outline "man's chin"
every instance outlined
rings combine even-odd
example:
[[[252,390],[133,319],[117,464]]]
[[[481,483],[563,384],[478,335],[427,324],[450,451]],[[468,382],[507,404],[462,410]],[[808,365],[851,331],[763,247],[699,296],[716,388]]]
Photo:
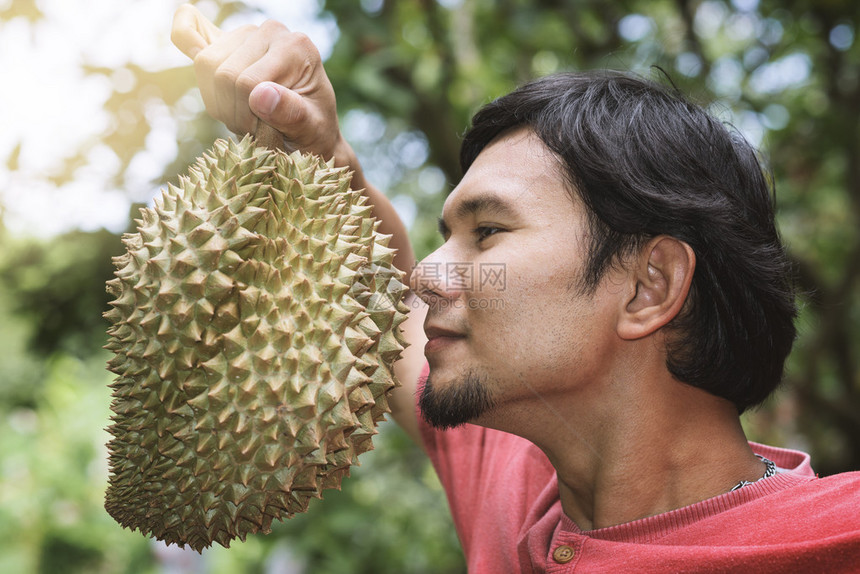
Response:
[[[431,365],[430,375],[422,382],[419,388],[419,409],[422,416],[429,425],[441,430],[445,430],[455,428],[475,419],[493,408],[494,403],[486,382],[486,378],[471,371],[466,372],[457,378],[438,385],[434,382],[438,373],[434,373]]]

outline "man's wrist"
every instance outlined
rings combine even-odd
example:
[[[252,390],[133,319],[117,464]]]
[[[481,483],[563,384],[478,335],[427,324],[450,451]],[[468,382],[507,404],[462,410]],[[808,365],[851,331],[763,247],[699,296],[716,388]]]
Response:
[[[353,172],[351,188],[355,189],[364,189],[367,187],[362,168],[354,151],[350,144],[340,134],[338,140],[334,147],[333,159],[336,167],[346,167]]]

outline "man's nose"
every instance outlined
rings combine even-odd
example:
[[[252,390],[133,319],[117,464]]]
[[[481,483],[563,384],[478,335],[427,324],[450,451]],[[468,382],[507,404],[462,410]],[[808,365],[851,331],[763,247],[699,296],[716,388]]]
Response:
[[[468,263],[453,263],[440,252],[441,248],[416,265],[411,275],[410,286],[417,295],[429,305],[440,299],[452,300],[457,298],[468,288],[468,284],[463,281],[464,269],[468,268]]]

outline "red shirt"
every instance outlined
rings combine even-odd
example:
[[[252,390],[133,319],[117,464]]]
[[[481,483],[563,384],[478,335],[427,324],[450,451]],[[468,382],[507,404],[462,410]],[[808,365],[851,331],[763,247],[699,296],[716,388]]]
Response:
[[[506,574],[518,572],[612,572],[755,572],[860,572],[860,471],[818,479],[805,453],[751,443],[754,452],[772,460],[783,472],[728,493],[666,513],[602,529],[582,532],[562,511],[555,470],[537,446],[515,435],[471,425],[443,432],[431,428],[419,417],[424,445],[446,491],[455,524],[471,574]]]

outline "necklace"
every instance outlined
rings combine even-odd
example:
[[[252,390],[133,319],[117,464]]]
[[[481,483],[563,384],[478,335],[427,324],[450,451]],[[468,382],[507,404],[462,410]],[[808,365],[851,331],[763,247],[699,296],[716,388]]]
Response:
[[[755,455],[765,463],[766,470],[763,476],[755,481],[748,481],[742,480],[730,490],[730,492],[735,491],[743,487],[754,483],[754,482],[774,476],[776,473],[776,467],[774,463],[770,460],[764,457],[759,455]]]

